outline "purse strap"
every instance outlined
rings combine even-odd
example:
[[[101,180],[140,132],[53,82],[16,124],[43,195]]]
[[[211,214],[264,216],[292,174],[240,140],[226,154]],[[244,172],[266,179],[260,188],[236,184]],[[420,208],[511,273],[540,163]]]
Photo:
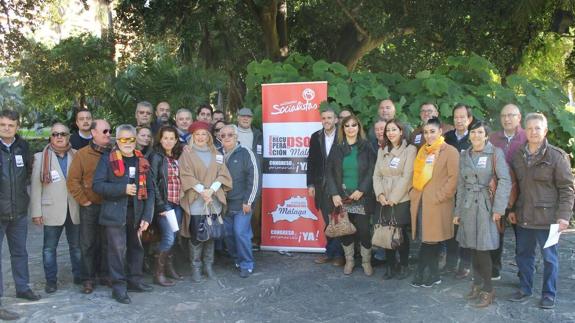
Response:
[[[390,226],[397,226],[397,221],[394,213],[395,207],[396,206],[391,206],[391,210],[390,221]]]

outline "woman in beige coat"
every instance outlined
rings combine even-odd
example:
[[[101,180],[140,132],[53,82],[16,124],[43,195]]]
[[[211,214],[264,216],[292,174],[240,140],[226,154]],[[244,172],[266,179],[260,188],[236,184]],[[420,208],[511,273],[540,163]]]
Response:
[[[404,279],[408,276],[409,236],[407,229],[410,223],[410,203],[408,193],[412,186],[413,164],[417,151],[416,147],[407,142],[404,127],[401,123],[395,120],[391,120],[386,125],[384,129],[383,147],[379,149],[373,177],[375,195],[380,205],[377,221],[384,224],[394,222],[401,228],[404,239],[398,249],[400,261],[397,265],[396,256],[396,250],[386,249],[386,265],[383,280],[392,279],[395,275],[399,279]]]
[[[430,118],[423,127],[426,144],[421,147],[414,162],[413,188],[410,193],[412,228],[412,235],[421,239],[418,267],[412,286],[417,287],[431,287],[442,282],[439,274],[439,257],[441,242],[452,238],[454,234],[453,219],[453,214],[459,169],[459,153],[455,148],[445,143],[442,134],[440,121],[436,118]],[[430,269],[428,276],[424,278],[424,272],[426,268]]]
[[[31,198],[30,202],[32,219],[35,224],[44,226],[43,257],[43,262],[46,281],[45,292],[54,293],[57,289],[57,246],[63,230],[65,229],[68,243],[74,282],[81,283],[80,268],[81,259],[79,227],[79,205],[66,188],[66,179],[70,165],[74,156],[75,150],[71,148],[69,141],[70,135],[69,129],[61,123],[57,123],[52,126],[51,131],[50,143],[40,152],[34,154],[33,170],[31,180]]]
[[[202,217],[207,212],[220,215],[226,203],[225,192],[232,188],[232,179],[224,161],[223,155],[217,152],[213,144],[212,137],[209,131],[209,125],[201,121],[196,121],[189,128],[192,138],[189,146],[186,146],[179,160],[180,168],[181,189],[183,193],[180,205],[184,211],[183,222],[180,234],[184,237],[190,238],[190,256],[192,264],[192,281],[199,282],[201,278],[202,263],[204,272],[209,279],[214,277],[212,266],[214,259],[214,240],[200,241],[196,237]]]

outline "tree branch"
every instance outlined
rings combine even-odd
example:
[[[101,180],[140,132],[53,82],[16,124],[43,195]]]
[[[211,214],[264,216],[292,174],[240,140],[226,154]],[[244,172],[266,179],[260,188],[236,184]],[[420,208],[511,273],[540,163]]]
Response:
[[[367,31],[362,27],[353,15],[344,5],[341,1],[342,0],[336,0],[337,3],[347,17],[348,17],[355,28],[360,34],[369,39],[371,37]]]
[[[253,0],[243,0],[243,1],[247,6],[253,13],[259,20],[260,18],[260,11],[256,4],[255,4]]]

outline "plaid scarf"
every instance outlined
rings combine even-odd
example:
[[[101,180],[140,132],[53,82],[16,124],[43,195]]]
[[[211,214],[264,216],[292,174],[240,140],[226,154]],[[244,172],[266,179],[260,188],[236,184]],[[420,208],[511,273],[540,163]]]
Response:
[[[103,153],[109,151],[109,147],[107,146],[102,146],[98,145],[91,140],[89,144],[90,144],[90,146],[93,150],[102,154]]]
[[[138,189],[137,194],[138,200],[143,200],[147,199],[147,191],[146,186],[147,178],[147,174],[150,168],[149,163],[143,155],[139,150],[134,150],[134,154],[138,159]],[[122,155],[120,151],[116,146],[111,151],[109,157],[110,164],[112,169],[115,176],[120,177],[124,176],[125,172],[125,167]]]
[[[42,165],[41,169],[40,180],[42,184],[48,184],[52,183],[51,168],[51,159],[50,152],[54,152],[58,155],[64,155],[68,153],[72,149],[71,144],[67,144],[69,145],[63,149],[56,149],[51,145],[53,144],[49,144],[45,146],[42,152]]]

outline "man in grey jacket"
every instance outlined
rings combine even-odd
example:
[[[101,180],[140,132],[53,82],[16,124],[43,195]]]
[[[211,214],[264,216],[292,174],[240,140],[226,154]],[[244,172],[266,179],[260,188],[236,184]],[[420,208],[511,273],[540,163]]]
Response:
[[[226,125],[220,131],[220,135],[222,139],[224,158],[234,184],[232,190],[228,192],[226,196],[228,209],[224,219],[225,229],[225,240],[229,253],[234,259],[236,265],[240,270],[240,277],[247,278],[253,272],[254,266],[254,262],[252,250],[252,239],[253,235],[251,225],[251,219],[253,211],[252,205],[259,195],[260,191],[260,186],[258,164],[255,155],[251,150],[241,146],[238,142],[237,129],[235,125]]]
[[[559,259],[556,245],[543,248],[550,231],[550,225],[558,224],[560,232],[568,227],[572,212],[574,200],[574,179],[571,171],[569,157],[564,151],[548,143],[546,138],[547,130],[547,120],[543,114],[537,113],[530,113],[525,117],[527,143],[514,154],[511,165],[516,175],[519,189],[519,195],[515,205],[516,213],[509,215],[510,223],[517,223],[517,248],[516,260],[520,274],[520,287],[509,300],[522,303],[532,294],[535,254],[535,247],[539,244],[544,262],[542,296],[539,304],[541,308],[549,309],[554,307],[556,294],[559,265]]]

